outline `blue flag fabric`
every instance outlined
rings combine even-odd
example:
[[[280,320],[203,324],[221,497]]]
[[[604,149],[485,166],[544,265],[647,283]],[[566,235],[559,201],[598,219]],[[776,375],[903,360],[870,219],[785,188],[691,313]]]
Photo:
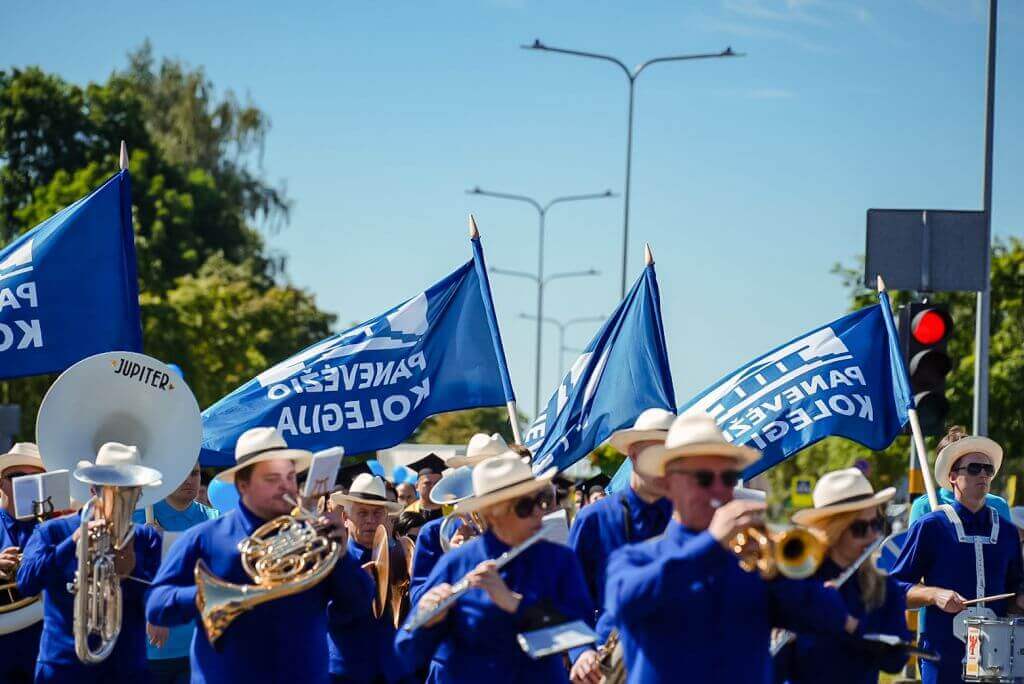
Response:
[[[572,366],[553,393],[545,409],[535,420],[523,439],[533,454],[533,468],[538,472],[556,466],[560,472],[585,456],[618,430],[632,425],[641,412],[649,408],[674,409],[675,401],[660,308],[660,297],[654,266],[647,266],[627,295]]]
[[[702,412],[714,417],[730,441],[759,449],[764,456],[743,473],[745,479],[750,479],[804,448],[828,436],[843,436],[876,451],[888,447],[908,421],[908,412],[914,405],[887,295],[882,292],[879,304],[856,311],[780,346],[721,379],[680,409],[680,414]],[[610,489],[621,488],[628,479],[628,460],[613,479]]]
[[[233,449],[239,434],[254,426],[276,426],[292,447],[315,450],[341,445],[350,455],[391,447],[408,437],[427,416],[448,411],[505,404],[511,389],[496,325],[490,293],[475,263],[483,253],[474,243],[474,258],[444,279],[386,313],[326,339],[268,369],[203,411],[204,436],[201,464],[220,466],[234,463]]]
[[[120,171],[99,188],[36,226],[0,251],[0,378],[10,378],[62,371],[88,356],[107,351],[143,351],[134,240],[131,219],[130,179],[127,171]]]

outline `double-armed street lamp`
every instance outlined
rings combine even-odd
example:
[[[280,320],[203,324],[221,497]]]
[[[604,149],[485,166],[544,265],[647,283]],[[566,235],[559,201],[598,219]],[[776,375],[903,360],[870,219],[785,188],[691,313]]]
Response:
[[[564,353],[573,349],[565,345],[565,330],[571,326],[586,323],[603,322],[606,318],[602,316],[589,316],[569,319],[564,321],[551,317],[543,317],[542,321],[556,326],[559,331],[559,368],[562,373],[566,372]],[[536,316],[525,313],[520,313],[519,318],[530,320],[536,320]]]

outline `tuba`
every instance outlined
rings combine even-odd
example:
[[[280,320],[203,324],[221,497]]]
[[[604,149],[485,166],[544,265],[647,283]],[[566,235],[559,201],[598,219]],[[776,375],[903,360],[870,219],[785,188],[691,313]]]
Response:
[[[133,512],[165,497],[185,480],[198,458],[203,430],[197,401],[183,380],[162,362],[142,354],[127,352],[108,352],[88,357],[62,373],[46,393],[37,416],[37,443],[47,471],[66,469],[75,472],[70,482],[72,499],[83,503],[79,540],[76,545],[77,571],[68,588],[74,595],[74,634],[76,654],[83,663],[99,663],[111,654],[121,629],[122,605],[121,580],[115,568],[118,555],[134,540]],[[133,447],[141,464],[96,465],[80,459],[95,458],[99,450],[115,442]],[[104,524],[89,528],[92,520],[104,520]]]
[[[455,504],[468,498],[473,495],[472,477],[472,469],[468,466],[460,466],[447,473],[431,490],[430,497],[433,502],[441,505],[447,512]],[[472,513],[468,515],[448,512],[442,522],[439,531],[440,544],[442,552],[447,553],[452,547],[452,539],[461,528],[466,527],[476,535],[482,534],[487,527],[478,513]]]
[[[213,574],[202,560],[198,561],[195,570],[196,604],[209,641],[213,644],[237,617],[261,604],[305,591],[317,585],[329,575],[341,556],[342,548],[338,542],[326,536],[326,531],[316,520],[315,514],[306,510],[295,501],[290,501],[295,508],[290,515],[282,515],[262,525],[238,544],[243,568],[255,584],[236,584],[222,580]]]

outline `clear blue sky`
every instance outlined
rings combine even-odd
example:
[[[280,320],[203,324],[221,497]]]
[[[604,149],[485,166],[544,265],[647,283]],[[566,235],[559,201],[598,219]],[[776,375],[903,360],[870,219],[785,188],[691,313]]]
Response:
[[[476,213],[491,266],[534,270],[537,251],[536,217],[529,206],[465,195],[472,186],[545,198],[623,188],[627,90],[624,76],[609,64],[518,49],[538,36],[550,45],[613,53],[632,64],[657,55],[736,49],[747,58],[658,65],[639,78],[633,191],[631,280],[642,267],[642,241],[651,241],[658,265],[669,348],[679,401],[760,352],[841,314],[848,302],[830,267],[862,253],[867,207],[980,209],[983,136],[986,3],[976,0],[723,0],[711,2],[543,2],[539,0],[299,3],[260,2],[72,3],[38,1],[0,4],[0,66],[38,64],[77,83],[104,79],[148,36],[158,53],[203,66],[217,86],[248,95],[273,119],[264,168],[271,181],[286,181],[295,208],[291,225],[268,243],[288,256],[290,281],[314,292],[320,305],[339,314],[341,323],[366,319],[416,293],[469,257],[465,216]],[[608,313],[618,301],[622,198],[557,206],[549,216],[548,272],[600,268],[600,278],[557,281],[548,289],[547,314],[562,319]],[[1001,8],[993,226],[997,235],[1021,234],[1024,218],[1024,6],[1003,1]],[[535,292],[527,281],[496,276],[491,280],[521,407],[532,413],[533,324],[517,315],[533,311]],[[549,325],[544,346],[544,397],[556,383],[557,332]],[[583,347],[593,330],[583,325],[570,330],[567,344]]]

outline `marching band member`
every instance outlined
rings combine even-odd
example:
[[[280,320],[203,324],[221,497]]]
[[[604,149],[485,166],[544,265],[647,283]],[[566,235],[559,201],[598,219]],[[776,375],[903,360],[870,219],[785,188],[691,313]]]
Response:
[[[36,526],[35,520],[22,521],[15,518],[12,480],[17,477],[46,472],[35,443],[15,443],[8,452],[0,457],[0,544],[0,584],[13,582],[19,562],[19,556]],[[0,636],[0,682],[19,684],[32,681],[43,625],[41,621],[17,631]]]
[[[38,683],[73,683],[148,682],[144,604],[147,584],[155,575],[160,562],[161,542],[159,534],[150,527],[134,524],[134,539],[116,556],[115,569],[121,578],[122,606],[121,630],[111,655],[96,665],[82,664],[76,655],[73,626],[75,595],[68,590],[68,582],[74,578],[78,563],[76,547],[80,534],[81,513],[44,522],[35,529],[26,546],[17,575],[18,590],[24,595],[43,594],[44,622],[34,679]],[[101,446],[97,453],[95,463],[75,469],[74,478],[92,485],[99,485],[113,471],[117,476],[116,486],[146,486],[159,481],[159,472],[142,466],[138,448],[110,442]],[[103,524],[104,520],[97,518],[90,521],[90,529]],[[85,592],[87,581],[83,577],[77,590]]]
[[[335,599],[328,606],[328,642],[330,658],[329,671],[334,682],[369,684],[385,681],[389,684],[405,680],[407,674],[394,652],[394,619],[389,605],[379,619],[374,617],[369,611],[353,614],[351,607]],[[372,560],[372,548],[377,527],[386,523],[390,514],[396,514],[402,510],[401,504],[387,500],[383,478],[365,473],[354,479],[347,493],[334,493],[331,498],[344,506],[346,527],[348,531],[347,554],[360,566]]]
[[[671,504],[652,478],[638,473],[636,460],[639,453],[650,446],[663,444],[675,415],[665,409],[653,408],[642,412],[631,428],[615,432],[609,441],[612,446],[630,458],[633,468],[628,488],[597,501],[588,500],[585,508],[578,513],[571,529],[568,543],[579,559],[597,612],[597,632],[601,643],[608,637],[612,627],[608,620],[602,620],[607,563],[612,552],[626,544],[642,542],[663,532],[671,516]],[[597,650],[588,647],[571,651],[573,680],[596,682],[600,679]]]
[[[476,591],[467,592],[458,602],[414,633],[401,628],[396,639],[397,649],[411,670],[431,662],[427,682],[539,682],[568,681],[561,657],[552,655],[534,661],[522,651],[515,636],[532,616],[553,611],[568,619],[592,620],[592,609],[577,558],[567,547],[541,540],[522,552],[499,572],[493,560],[530,538],[541,529],[543,514],[555,504],[551,484],[555,468],[536,477],[519,455],[506,454],[490,458],[472,468],[473,497],[456,504],[456,513],[481,512],[489,530],[443,555],[427,581],[428,588],[411,614],[419,610],[431,610],[451,593],[451,587],[465,576]]]
[[[418,499],[406,507],[406,510],[417,511],[422,513],[427,521],[442,518],[441,507],[430,500],[429,495],[432,488],[441,478],[442,472],[446,469],[445,461],[434,453],[430,453],[407,466],[417,472],[416,491],[418,495]]]
[[[908,608],[926,607],[922,645],[940,654],[941,662],[921,662],[922,681],[926,684],[943,684],[961,681],[965,645],[953,633],[955,616],[966,608],[964,600],[1020,591],[1024,572],[1019,539],[1013,528],[985,503],[993,478],[1002,464],[1003,450],[996,442],[981,436],[969,436],[957,425],[937,445],[935,476],[938,484],[953,490],[956,501],[926,515],[913,524],[891,574],[905,590]],[[985,606],[999,616],[1006,615],[1008,600],[990,601]],[[1019,592],[1015,603],[1022,604]]]
[[[198,496],[201,479],[200,467],[197,462],[184,481],[164,499],[153,504],[153,527],[162,534],[163,557],[167,555],[167,550],[180,533],[205,521],[219,517],[220,512],[199,502]],[[189,680],[189,653],[195,627],[190,624],[167,628],[147,624],[148,639],[147,656],[149,660],[152,684],[186,684]],[[146,523],[145,511],[137,510],[134,516],[135,523]]]
[[[830,582],[849,569],[884,532],[885,520],[882,506],[895,496],[895,489],[890,487],[876,493],[864,473],[855,467],[828,473],[819,480],[813,492],[814,507],[797,512],[793,517],[793,523],[820,531],[828,546],[827,556],[813,578],[820,582]],[[881,670],[892,673],[899,672],[908,658],[904,650],[879,645],[868,647],[863,641],[822,635],[801,634],[776,657],[776,680],[797,684],[813,684],[821,681],[827,671],[830,684],[875,684]],[[893,635],[905,642],[912,640],[905,619],[905,595],[894,578],[887,577],[874,567],[872,558],[864,560],[854,574],[839,590],[847,610],[859,620],[859,633]]]
[[[366,572],[344,551],[328,578],[309,590],[257,605],[237,618],[219,638],[215,649],[210,643],[196,605],[195,567],[201,559],[215,575],[231,583],[250,584],[251,580],[242,567],[238,544],[270,519],[289,514],[299,496],[295,472],[307,469],[313,455],[308,451],[289,448],[275,427],[250,428],[239,437],[235,449],[236,466],[219,473],[216,479],[235,484],[240,496],[237,509],[186,530],[174,543],[153,584],[147,604],[148,622],[168,627],[193,623],[196,628],[190,652],[192,684],[243,682],[297,682],[323,684],[328,683],[327,603],[330,599],[352,614],[369,614],[372,597],[372,583]],[[346,533],[340,513],[332,512],[320,517],[320,522],[331,529],[329,534],[346,548]]]
[[[772,626],[826,633],[854,632],[858,621],[847,613],[837,592],[811,580],[795,581],[781,577],[767,582],[759,574],[745,572],[727,546],[734,534],[762,523],[763,502],[733,499],[733,490],[740,477],[741,469],[760,458],[758,451],[729,443],[712,418],[705,415],[684,415],[674,420],[663,447],[652,446],[639,453],[636,466],[643,475],[656,477],[673,505],[673,518],[661,537],[619,549],[610,557],[604,607],[618,627],[630,682],[771,682],[772,672],[768,646]]]

